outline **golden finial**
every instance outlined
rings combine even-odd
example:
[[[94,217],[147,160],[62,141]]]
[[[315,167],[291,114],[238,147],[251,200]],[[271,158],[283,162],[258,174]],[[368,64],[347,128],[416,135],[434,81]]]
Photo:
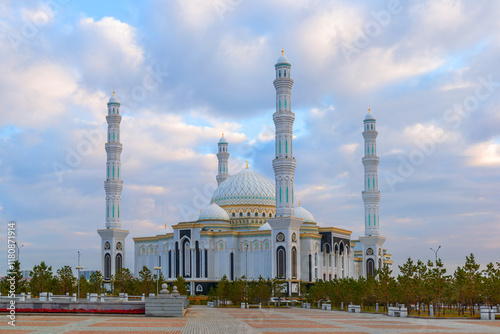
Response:
[[[301,205],[301,203],[299,199],[299,208]]]
[[[215,198],[213,198],[212,201],[213,204],[215,204]]]
[[[246,167],[248,170],[249,166],[248,168],[248,162],[249,161],[245,160],[246,162]]]
[[[282,55],[284,55],[284,49],[282,47]]]
[[[370,112],[370,107],[369,109],[369,114]]]
[[[167,223],[165,221],[165,229],[167,229]]]
[[[224,137],[224,133],[222,131],[222,137]]]
[[[202,209],[200,209],[200,213],[202,213]]]
[[[113,90],[113,96],[115,96],[115,90]]]

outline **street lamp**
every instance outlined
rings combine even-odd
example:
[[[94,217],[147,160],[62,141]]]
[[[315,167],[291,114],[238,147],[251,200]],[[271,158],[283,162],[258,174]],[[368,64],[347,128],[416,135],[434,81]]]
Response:
[[[437,254],[439,250],[441,247],[440,245],[437,249],[437,250],[432,249],[434,248],[430,248],[435,254],[435,263],[437,267]]]
[[[83,269],[83,266],[80,266],[80,256],[81,254],[78,250],[78,266],[77,264],[76,268],[78,271],[77,285],[78,289],[77,298],[81,297],[80,296],[80,270]]]
[[[157,266],[159,267],[154,267],[154,270],[158,270],[157,279],[157,297],[158,295],[158,291],[159,281],[161,266]]]
[[[19,248],[19,244],[18,246],[17,241],[14,242],[14,243],[17,249],[17,254],[18,252],[17,259],[20,263],[20,252],[21,248],[25,245],[21,245]]]

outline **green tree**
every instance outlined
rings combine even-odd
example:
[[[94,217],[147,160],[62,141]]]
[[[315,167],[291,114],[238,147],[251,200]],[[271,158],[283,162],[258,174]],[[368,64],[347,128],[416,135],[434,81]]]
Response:
[[[76,279],[73,274],[72,269],[70,266],[67,265],[57,270],[57,280],[59,288],[60,293],[64,294],[69,293],[73,293],[73,289],[76,281]]]
[[[223,305],[226,305],[228,299],[229,301],[230,297],[230,283],[228,280],[226,275],[224,275],[217,285],[217,297],[221,302],[222,300]]]
[[[10,282],[14,281],[15,290],[15,294],[19,294],[26,291],[26,283],[22,275],[20,268],[20,262],[16,260],[10,265],[8,273],[5,279],[4,286],[2,289],[2,293],[6,294],[9,293],[11,284]]]
[[[377,280],[376,293],[375,291],[377,301],[383,305],[386,312],[387,310],[389,301],[394,299],[396,290],[396,282],[392,275],[392,270],[389,269],[389,266],[384,265],[381,269],[377,270],[376,274]]]
[[[129,269],[127,268],[122,268],[116,272],[114,277],[112,281],[113,287],[113,293],[116,294],[121,293],[125,293],[133,289],[133,277]]]
[[[178,292],[182,295],[188,295],[189,293],[186,280],[181,276],[177,276],[177,278],[173,281],[172,285],[177,287]]]
[[[47,266],[43,260],[39,265],[35,265],[32,271],[30,271],[31,280],[29,284],[31,292],[33,296],[38,296],[42,292],[49,292],[48,290],[52,287],[51,285],[53,284],[52,279],[53,279],[52,266]]]
[[[237,278],[237,279],[230,283],[230,298],[232,305],[238,305],[242,303],[246,294],[245,291],[246,286],[246,282],[239,278]]]
[[[470,256],[466,257],[466,262],[463,268],[465,275],[465,282],[466,286],[465,293],[466,299],[470,307],[470,314],[473,315],[474,313],[474,305],[475,301],[479,299],[480,293],[479,289],[481,285],[481,275],[479,271],[480,266],[477,262],[476,264],[474,256],[471,252]]]
[[[400,288],[399,293],[400,291],[400,298],[406,303],[408,310],[409,315],[411,310],[410,304],[411,305],[415,299],[415,289],[414,278],[416,267],[411,259],[412,258],[408,258],[407,262],[401,266],[398,266],[400,270],[400,275],[398,275],[398,281]]]
[[[152,290],[156,292],[156,287],[155,283],[153,276],[151,272],[147,266],[143,266],[142,270],[139,273],[139,283],[141,288],[140,292],[146,294],[144,295],[149,296],[149,294]]]
[[[90,291],[90,285],[88,280],[87,280],[82,274],[78,280],[77,279],[77,284],[76,291],[78,291],[78,285],[79,287],[79,292],[80,290],[79,298],[86,298],[87,293],[91,292]]]
[[[442,298],[443,292],[446,286],[446,282],[449,277],[445,276],[446,270],[440,258],[434,263],[428,260],[429,274],[429,282],[430,298],[433,304],[437,305],[437,315],[440,316],[441,312]]]
[[[500,304],[500,263],[497,263],[497,267],[496,269],[493,263],[486,264],[486,268],[483,272],[483,278],[482,291],[486,301],[490,306]]]
[[[90,275],[89,282],[89,289],[91,293],[103,293],[104,291],[104,278],[101,272],[100,271],[96,271]]]

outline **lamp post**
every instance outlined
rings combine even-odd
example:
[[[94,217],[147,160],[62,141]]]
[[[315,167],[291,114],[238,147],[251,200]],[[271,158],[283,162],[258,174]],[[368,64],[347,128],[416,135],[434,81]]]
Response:
[[[159,267],[154,267],[154,270],[158,270],[157,279],[157,297],[158,295],[159,280],[160,274],[161,266],[157,266]]]
[[[439,250],[441,247],[440,245],[437,249],[437,250],[432,249],[434,248],[430,248],[435,254],[435,263],[437,267],[437,254]]]
[[[17,249],[17,261],[21,262],[20,261],[20,251],[21,249],[24,245],[19,246],[17,243],[17,241],[14,242],[14,243]]]
[[[77,294],[77,298],[80,298],[80,270],[83,269],[83,266],[80,266],[80,256],[81,254],[78,250],[78,266],[77,264],[76,268],[78,272],[77,285],[78,290]]]

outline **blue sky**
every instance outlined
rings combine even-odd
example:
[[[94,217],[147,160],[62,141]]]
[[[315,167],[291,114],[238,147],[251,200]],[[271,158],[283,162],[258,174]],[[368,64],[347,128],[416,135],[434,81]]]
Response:
[[[230,171],[236,174],[247,161],[257,171],[273,180],[272,159],[273,154],[274,64],[283,48],[292,65],[296,167],[296,198],[314,214],[320,226],[336,226],[352,230],[354,239],[363,234],[363,210],[362,121],[369,107],[377,119],[378,137],[381,234],[387,237],[385,245],[397,265],[409,258],[433,259],[432,247],[442,246],[439,254],[450,271],[464,263],[465,256],[473,252],[481,264],[499,260],[500,242],[500,179],[497,174],[500,166],[500,68],[499,5],[495,2],[439,0],[413,2],[292,0],[253,1],[241,0],[117,1],[5,1],[0,4],[0,102],[0,222],[17,220],[23,270],[44,260],[57,269],[66,264],[76,265],[78,249],[85,269],[100,268],[98,228],[104,228],[105,129],[106,102],[114,89],[122,104],[122,177],[125,185],[122,195],[122,226],[128,230],[126,267],[133,268],[133,237],[164,233],[164,227],[195,216],[208,201],[216,180],[216,144],[223,131],[230,144]],[[0,254],[0,273],[6,273],[6,251]]]

